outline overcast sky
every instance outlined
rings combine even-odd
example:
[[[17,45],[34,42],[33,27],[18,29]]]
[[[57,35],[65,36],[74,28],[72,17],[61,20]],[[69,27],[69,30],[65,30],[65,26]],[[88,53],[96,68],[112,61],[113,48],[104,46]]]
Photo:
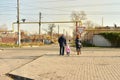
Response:
[[[42,21],[60,21],[64,20],[69,21],[71,19],[70,15],[72,12],[73,11],[85,11],[85,12],[87,15],[87,20],[91,20],[94,23],[101,25],[102,23],[102,16],[104,21],[104,26],[111,25],[109,26],[113,26],[115,22],[115,24],[120,25],[120,1],[118,0],[20,0],[20,20],[24,18],[27,20],[25,21],[38,21],[39,19],[39,12],[43,13],[42,14]],[[11,26],[12,22],[16,22],[17,20],[17,0],[0,0],[0,25],[6,24],[8,28],[8,29],[12,29]],[[32,25],[32,27],[29,27],[31,29],[37,32],[36,30],[38,29],[37,25]],[[27,27],[24,27],[29,25],[27,25],[22,26],[21,28],[28,29],[29,28]],[[69,24],[64,24],[64,25],[68,26],[72,26]],[[59,25],[58,23],[57,25]]]

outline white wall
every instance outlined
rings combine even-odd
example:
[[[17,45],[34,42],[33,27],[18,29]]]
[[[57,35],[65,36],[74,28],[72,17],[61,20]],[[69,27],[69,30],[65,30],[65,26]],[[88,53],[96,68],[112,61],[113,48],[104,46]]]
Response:
[[[94,35],[93,38],[93,44],[96,46],[109,46],[107,47],[111,46],[111,43],[106,39],[102,36],[100,35]]]

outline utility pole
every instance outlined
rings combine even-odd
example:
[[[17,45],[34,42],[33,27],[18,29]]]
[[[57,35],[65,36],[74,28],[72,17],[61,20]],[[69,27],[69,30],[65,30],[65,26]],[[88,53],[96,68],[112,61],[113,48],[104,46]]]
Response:
[[[39,14],[39,37],[41,34],[41,11]]]
[[[17,18],[18,30],[18,44],[19,48],[21,44],[21,40],[20,27],[20,18],[19,13],[20,15],[19,10],[20,10],[19,7],[19,0],[17,0]]]
[[[63,29],[63,33],[65,36],[65,29]]]
[[[59,24],[58,26],[58,38],[59,36]]]
[[[103,16],[102,18],[102,28],[103,26]]]
[[[78,22],[76,20],[76,36],[78,32]]]

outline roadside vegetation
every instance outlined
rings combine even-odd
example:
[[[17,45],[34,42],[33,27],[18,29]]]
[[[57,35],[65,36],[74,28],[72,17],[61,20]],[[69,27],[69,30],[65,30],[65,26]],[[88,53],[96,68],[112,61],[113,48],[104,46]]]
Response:
[[[5,48],[9,48],[18,47],[18,45],[17,44],[7,43],[0,43],[0,47]]]
[[[111,32],[109,33],[100,33],[100,35],[101,35],[109,41],[111,42],[113,48],[114,47],[120,47],[120,33],[115,33]]]

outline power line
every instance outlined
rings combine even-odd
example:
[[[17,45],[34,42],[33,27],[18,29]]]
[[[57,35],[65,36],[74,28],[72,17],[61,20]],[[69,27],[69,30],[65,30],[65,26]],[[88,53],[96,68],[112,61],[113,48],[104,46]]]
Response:
[[[34,6],[32,2],[34,2],[40,4],[39,2],[45,1],[46,3],[49,2],[56,2],[61,0],[48,0],[50,1],[44,0],[33,1],[29,2],[31,1],[29,0],[28,4],[26,1],[26,4],[21,1],[20,6],[20,11],[21,9],[20,15],[23,15],[21,16],[26,15],[24,16],[28,15],[29,17],[29,15],[38,16],[38,14],[34,14],[31,13],[33,12],[29,13],[22,13],[25,11],[29,10],[35,12],[35,11],[32,10],[36,10],[36,12],[37,13],[37,11],[42,11],[42,15],[47,16],[53,16],[51,15],[56,16],[66,16],[66,15],[70,16],[72,14],[68,14],[68,12],[72,13],[73,12],[69,9],[74,8],[80,7],[78,8],[85,7],[89,7],[104,6],[119,6],[120,5],[119,1],[118,3],[111,3],[97,4],[93,4],[79,5],[72,5],[68,6],[54,7],[47,7],[49,8],[45,7],[38,7],[41,5]],[[5,3],[0,3],[0,11],[3,12],[7,12],[5,13],[1,13],[0,15],[14,15],[16,16],[16,14],[11,14],[13,13],[10,14],[10,12],[14,11],[16,13],[15,10],[16,12],[16,5],[13,4],[16,2],[12,2],[8,3],[6,1],[6,5]],[[87,15],[120,15],[120,12],[116,12],[118,11],[114,12],[104,12],[100,11],[102,12],[96,11],[90,11],[92,12],[87,12]],[[52,14],[44,13],[47,9],[48,10],[52,12],[55,11],[59,11],[63,14],[57,13],[52,13],[54,14],[50,13]],[[67,13],[62,13],[62,12],[66,12]],[[64,9],[67,8],[67,10]],[[8,11],[9,13],[9,14],[7,13]],[[68,1],[70,0],[66,0]],[[27,7],[24,7],[25,6]],[[60,9],[61,8],[63,9]]]
[[[32,10],[45,10],[56,11],[69,12],[73,12],[69,9],[73,9],[71,8],[75,7],[73,8],[78,7],[92,7],[99,6],[110,5],[114,5],[119,4],[120,6],[120,3],[115,3],[117,4],[113,3],[108,3],[110,4],[93,4],[81,5],[69,6],[56,7],[52,8],[54,7],[50,8],[40,7],[34,7],[36,6],[32,7],[27,7],[27,9],[24,8],[26,7],[20,9],[23,10],[27,10],[25,11],[29,10],[27,11]],[[69,8],[66,10],[65,9],[65,8]],[[63,9],[58,9],[61,8]],[[61,7],[65,7],[63,8]],[[30,5],[30,4],[29,3],[29,5]]]
[[[86,15],[120,15],[120,12],[104,12],[95,11],[91,12],[87,12]],[[65,14],[61,14],[57,13],[59,14],[55,13],[51,14],[45,13],[42,14],[45,15],[72,15],[67,13]],[[35,14],[25,13],[21,13],[21,15],[36,15],[37,16],[39,14]]]
[[[1,14],[2,12],[13,11],[17,11],[14,9],[10,9],[6,10],[0,9],[1,12],[2,10]]]
[[[17,15],[15,14],[0,14],[1,15]]]
[[[12,5],[17,4],[12,2],[13,3],[10,2],[6,2],[4,3],[0,3],[0,6],[5,5]]]
[[[7,7],[12,8],[17,8],[15,6],[7,5],[0,5],[0,8],[9,8]]]
[[[104,6],[120,6],[120,2],[116,3],[110,3],[98,4],[92,4],[80,5],[73,5],[67,6],[55,7],[58,8],[74,8],[77,7],[75,8],[79,7],[81,8],[82,7],[91,7]]]
[[[55,7],[54,5],[53,7],[50,8],[77,8],[77,7],[118,6],[120,5],[120,2],[117,3],[103,3],[103,4],[86,4],[86,5],[73,5],[71,4],[70,6],[63,6],[63,5],[61,7]],[[27,6],[30,5],[29,7],[31,6],[31,3],[28,4],[25,4],[25,5],[27,5]],[[40,1],[36,2],[39,3]],[[46,1],[47,4],[48,2]],[[42,3],[42,4],[44,4]],[[56,0],[55,0],[56,1]],[[57,1],[58,2],[58,1]],[[24,4],[24,3],[23,3]],[[22,5],[22,4],[21,4]],[[32,5],[33,5],[33,4]],[[32,7],[33,7],[33,6]]]
[[[33,10],[45,10],[56,11],[69,12],[71,11],[67,10],[60,9],[52,8],[39,7],[34,8],[36,7],[33,8],[32,6],[30,10],[30,8],[26,9],[24,8],[20,8],[20,10],[28,10],[26,11]]]
[[[68,2],[73,2],[77,0],[45,0],[47,1],[43,0],[45,1],[38,1],[36,2],[48,3],[57,3],[55,2],[59,3],[57,2],[63,2],[67,1]]]

